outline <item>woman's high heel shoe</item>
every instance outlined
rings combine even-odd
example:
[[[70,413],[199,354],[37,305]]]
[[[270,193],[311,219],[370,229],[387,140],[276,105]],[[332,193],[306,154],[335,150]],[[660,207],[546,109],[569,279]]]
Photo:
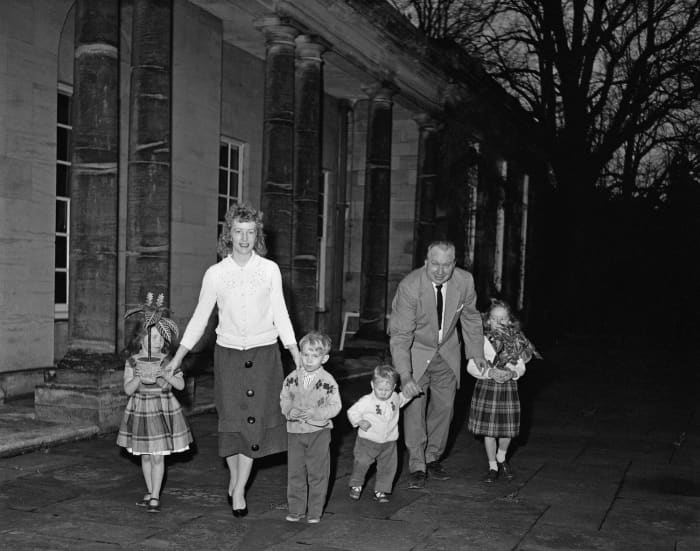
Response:
[[[240,518],[244,517],[248,514],[248,510],[246,506],[245,508],[241,509],[232,509],[233,516],[236,518]]]

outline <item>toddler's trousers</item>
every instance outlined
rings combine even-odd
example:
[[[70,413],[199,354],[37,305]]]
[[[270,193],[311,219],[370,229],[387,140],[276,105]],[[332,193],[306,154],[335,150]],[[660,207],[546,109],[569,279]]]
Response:
[[[361,437],[358,434],[354,448],[354,461],[353,470],[349,482],[349,486],[364,486],[366,473],[371,465],[376,461],[377,469],[375,484],[375,492],[391,493],[397,468],[397,449],[396,440],[383,443],[377,443]]]
[[[302,515],[306,514],[310,518],[320,518],[322,514],[325,503],[330,473],[330,449],[331,429],[322,429],[311,433],[288,433],[288,484],[287,488],[288,510],[289,514]]]

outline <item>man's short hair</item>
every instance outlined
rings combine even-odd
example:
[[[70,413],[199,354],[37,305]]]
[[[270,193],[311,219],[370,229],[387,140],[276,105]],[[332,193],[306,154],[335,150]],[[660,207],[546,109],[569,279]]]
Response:
[[[428,246],[426,250],[426,257],[427,259],[432,248],[436,247],[447,251],[451,250],[455,254],[455,246],[453,242],[445,240],[437,240],[431,242]]]

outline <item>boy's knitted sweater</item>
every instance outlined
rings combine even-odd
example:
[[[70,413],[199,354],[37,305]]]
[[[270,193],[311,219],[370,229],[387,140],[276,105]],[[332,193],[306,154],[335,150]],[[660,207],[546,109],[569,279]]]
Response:
[[[280,398],[280,405],[282,413],[287,420],[287,432],[292,433],[308,433],[334,427],[331,419],[339,413],[341,408],[341,401],[337,384],[334,378],[328,372],[321,368],[313,372],[314,377],[309,387],[304,388],[304,376],[307,372],[302,368],[298,368],[288,375],[283,382]],[[308,420],[292,419],[288,416],[292,408],[297,408],[303,410],[309,410],[310,416]]]
[[[348,409],[347,416],[353,427],[357,427],[360,421],[364,419],[371,423],[371,427],[366,431],[359,429],[358,436],[377,443],[384,443],[397,440],[399,435],[398,431],[399,411],[409,400],[404,394],[393,392],[388,400],[379,400],[372,392],[362,397],[352,406]]]

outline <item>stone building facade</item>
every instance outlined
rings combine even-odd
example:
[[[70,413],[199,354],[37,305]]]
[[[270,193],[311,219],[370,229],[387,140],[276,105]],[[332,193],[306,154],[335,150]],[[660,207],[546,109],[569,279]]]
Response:
[[[269,254],[280,266],[297,333],[316,327],[329,333],[338,346],[345,321],[381,332],[397,282],[423,260],[427,242],[438,237],[456,242],[459,263],[474,271],[481,298],[500,292],[527,316],[530,280],[536,277],[538,197],[545,181],[526,116],[472,61],[428,42],[383,0],[101,0],[31,0],[4,2],[0,8],[2,55],[0,67],[0,388],[7,397],[30,392],[52,366],[72,349],[116,355],[126,343],[123,312],[141,301],[151,285],[166,292],[173,318],[183,327],[194,309],[204,269],[217,261],[216,240],[223,213],[232,200],[244,200],[266,211]]]

